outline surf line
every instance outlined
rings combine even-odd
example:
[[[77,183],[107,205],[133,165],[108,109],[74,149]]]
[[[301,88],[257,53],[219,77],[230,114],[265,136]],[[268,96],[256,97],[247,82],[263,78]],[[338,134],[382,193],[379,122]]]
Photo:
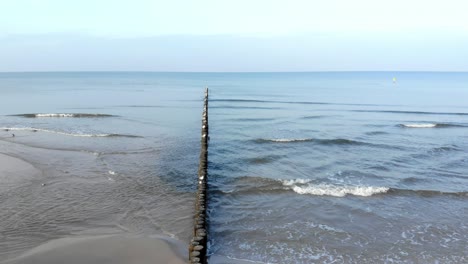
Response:
[[[208,240],[206,215],[207,217],[207,184],[208,168],[207,170],[208,162],[208,143],[209,139],[208,126],[208,88],[205,88],[204,105],[202,117],[201,142],[201,147],[198,172],[198,177],[197,181],[198,185],[198,189],[196,194],[195,211],[194,220],[193,237],[189,245],[189,263],[206,264],[207,262],[207,248]]]

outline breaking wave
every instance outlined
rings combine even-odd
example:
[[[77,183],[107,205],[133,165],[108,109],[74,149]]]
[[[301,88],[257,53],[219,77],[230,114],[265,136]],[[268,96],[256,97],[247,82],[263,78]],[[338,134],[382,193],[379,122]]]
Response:
[[[80,113],[33,113],[29,114],[22,114],[10,115],[12,116],[16,116],[28,118],[48,118],[46,117],[53,118],[96,118],[111,117],[115,117],[115,115],[104,114],[100,114]]]
[[[255,142],[258,143],[284,143],[301,142],[310,142],[315,140],[311,138],[296,139],[292,139],[280,138],[278,139],[256,139]]]
[[[343,197],[347,195],[362,196],[370,196],[381,193],[386,193],[390,188],[386,187],[364,186],[344,186],[328,184],[311,184],[310,180],[300,179],[294,180],[282,180],[283,185],[289,187],[295,192],[299,194],[307,194],[321,196],[326,196]]]
[[[386,193],[391,188],[386,187],[342,185],[338,185],[327,183],[317,183],[309,179],[291,179],[287,180],[281,179],[272,179],[260,177],[239,177],[233,183],[236,187],[232,190],[219,190],[223,193],[228,194],[244,194],[242,195],[250,194],[269,193],[294,192],[298,194],[305,195],[324,196],[343,197],[347,195],[362,196],[370,196],[376,194]],[[225,186],[221,186],[221,189],[225,188]]]
[[[293,192],[302,195],[320,196],[343,197],[351,195],[354,196],[369,197],[375,195],[416,195],[425,197],[442,196],[447,195],[461,197],[468,197],[468,191],[455,192],[432,190],[423,190],[401,189],[384,186],[374,186],[358,184],[359,185],[350,184],[323,182],[327,180],[295,179],[273,179],[261,177],[241,177],[232,180],[229,184],[232,188],[228,190],[223,190],[227,185],[220,186],[219,189],[213,186],[215,190],[224,194],[239,194],[244,195],[266,193],[276,193]]]
[[[325,139],[303,138],[291,139],[285,138],[269,139],[265,139],[261,138],[259,139],[255,139],[254,142],[259,143],[288,143],[309,142],[314,142],[318,144],[325,145],[366,145],[367,143],[352,140],[348,139],[336,138],[338,139]]]
[[[141,138],[141,136],[124,134],[107,133],[97,134],[75,133],[66,132],[62,131],[58,131],[47,129],[36,128],[28,127],[3,127],[5,128],[0,128],[1,130],[8,131],[20,131],[39,132],[43,132],[56,134],[68,136],[81,137],[120,137],[137,138]]]
[[[437,124],[401,124],[400,126],[408,128],[432,128],[437,126]]]
[[[406,128],[441,128],[458,127],[465,127],[462,125],[455,124],[441,123],[413,123],[409,124],[399,124],[398,126]]]

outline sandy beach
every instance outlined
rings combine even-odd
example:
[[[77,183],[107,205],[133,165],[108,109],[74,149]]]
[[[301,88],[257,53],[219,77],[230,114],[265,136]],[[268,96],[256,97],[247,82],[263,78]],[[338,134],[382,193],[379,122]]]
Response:
[[[39,246],[12,260],[0,263],[5,264],[59,264],[63,263],[74,264],[145,264],[179,264],[186,263],[187,257],[183,255],[186,250],[180,242],[164,238],[158,238],[140,237],[120,235],[107,235],[105,236],[84,237],[70,238],[65,238],[54,240]]]

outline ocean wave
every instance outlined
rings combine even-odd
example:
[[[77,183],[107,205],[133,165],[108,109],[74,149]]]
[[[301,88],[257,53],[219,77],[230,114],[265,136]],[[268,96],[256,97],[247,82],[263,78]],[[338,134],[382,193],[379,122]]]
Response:
[[[424,190],[402,189],[388,187],[368,186],[339,185],[327,184],[311,184],[311,180],[282,180],[283,185],[291,188],[295,192],[299,194],[306,194],[320,196],[326,196],[343,197],[347,195],[362,196],[370,196],[378,194],[403,195],[416,195],[426,197],[443,196],[450,195],[448,196],[468,197],[468,192],[464,191],[458,192],[453,192],[433,190]]]
[[[403,179],[402,178],[401,182],[406,184],[408,183],[412,184],[420,182],[425,182],[426,180],[422,178],[414,177],[408,177]]]
[[[10,115],[12,116],[16,116],[28,118],[48,118],[46,117],[55,118],[94,118],[111,117],[115,117],[115,115],[104,114],[100,114],[80,113],[33,113],[29,114],[22,114]]]
[[[433,128],[437,126],[437,124],[400,124],[400,126],[408,128]]]
[[[208,101],[213,102],[245,102],[262,103],[275,103],[276,101],[263,100],[247,99],[211,99]]]
[[[301,195],[305,194],[319,196],[326,196],[343,197],[347,195],[362,196],[369,196],[386,192],[391,188],[385,187],[342,185],[338,185],[327,183],[316,183],[317,180],[305,179],[273,179],[261,177],[241,177],[236,179],[231,183],[237,187],[229,189],[229,191],[221,191],[222,193],[229,194],[245,194],[271,193],[294,192]]]
[[[292,186],[298,184],[306,184],[311,182],[311,180],[309,179],[293,179],[289,180],[279,180],[283,185],[288,186]]]
[[[372,136],[377,135],[383,135],[388,134],[388,132],[380,131],[369,131],[371,132],[367,132],[364,134]]]
[[[284,143],[301,142],[308,142],[313,141],[315,140],[311,138],[295,139],[280,138],[276,139],[256,139],[255,142],[260,143],[267,143],[271,142],[276,143]]]
[[[142,136],[127,134],[96,134],[104,137],[118,137],[135,138],[142,138]]]
[[[248,162],[252,164],[265,164],[273,162],[281,158],[283,156],[279,155],[269,155],[265,156],[260,156],[252,158],[250,158],[244,159]]]
[[[406,128],[441,128],[458,127],[465,127],[462,125],[457,124],[441,123],[413,123],[409,124],[399,124],[398,126]]]
[[[168,106],[156,105],[118,105],[113,107],[124,108],[164,108]]]
[[[334,139],[325,139],[303,138],[293,138],[291,139],[287,138],[267,139],[262,138],[253,140],[257,143],[288,143],[309,142],[314,142],[318,144],[325,145],[365,145],[368,143],[353,140],[340,138]]]
[[[141,136],[124,134],[96,134],[76,133],[72,133],[68,132],[45,129],[29,127],[2,127],[4,128],[0,128],[0,130],[9,131],[22,131],[39,132],[43,132],[56,134],[68,136],[81,137],[120,137],[137,138],[141,138]]]
[[[222,105],[218,106],[210,106],[210,108],[227,109],[261,109],[267,110],[282,109],[279,107],[269,107],[251,106],[241,106],[225,105]]]
[[[468,191],[451,192],[447,191],[429,190],[416,190],[406,189],[390,188],[388,193],[390,194],[401,195],[415,195],[413,194],[419,195],[425,197],[446,196],[448,196],[468,197]]]
[[[332,117],[334,116],[319,115],[315,115],[313,116],[304,116],[300,118],[303,119],[318,119],[328,117]]]
[[[323,102],[309,101],[287,101],[267,100],[247,99],[210,99],[210,102],[218,102],[239,103],[267,103],[286,104],[290,104],[311,105],[339,105],[358,106],[379,106],[376,104],[364,104],[342,103]]]
[[[317,140],[320,144],[325,145],[368,145],[368,143],[352,140],[348,139],[338,138],[336,139],[323,139]]]
[[[234,119],[229,119],[233,121],[246,122],[259,122],[268,121],[272,121],[277,120],[274,118],[232,118]]]
[[[254,195],[262,193],[270,193],[277,194],[287,192],[293,192],[301,195],[322,196],[343,197],[351,195],[356,196],[369,197],[375,195],[413,195],[426,197],[443,196],[447,195],[461,197],[468,197],[468,191],[453,192],[433,190],[424,190],[402,189],[384,186],[357,185],[351,184],[336,183],[324,182],[324,179],[274,179],[263,177],[251,177],[246,176],[232,179],[225,185],[213,188],[212,191],[230,195]],[[418,181],[419,179],[411,178],[406,181]],[[230,186],[228,190],[222,190],[228,185]]]
[[[442,152],[455,151],[459,151],[461,150],[458,146],[454,145],[450,145],[452,146],[448,146],[436,147],[428,151],[429,152],[433,153],[434,152]]]
[[[351,110],[349,111],[356,112],[362,112],[377,113],[381,113],[400,114],[408,114],[427,115],[464,115],[462,116],[468,115],[468,113],[460,112],[435,112],[415,111],[408,111],[388,110]]]
[[[299,194],[306,194],[320,196],[326,196],[343,197],[347,195],[362,196],[371,196],[375,194],[386,193],[390,188],[386,187],[364,186],[344,186],[328,184],[310,184],[310,180],[297,179],[299,180],[283,180],[282,182],[284,186],[288,186],[295,192]]]

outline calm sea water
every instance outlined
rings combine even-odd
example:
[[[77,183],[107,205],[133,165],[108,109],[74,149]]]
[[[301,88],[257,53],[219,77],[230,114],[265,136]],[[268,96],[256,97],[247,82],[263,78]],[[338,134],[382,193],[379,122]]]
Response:
[[[274,263],[468,263],[468,97],[468,73],[414,73],[360,72],[356,73],[6,73],[0,74],[0,152],[22,159],[34,165],[42,173],[31,178],[23,177],[0,185],[0,259],[8,259],[54,238],[86,234],[131,233],[168,235],[189,243],[191,230],[198,161],[203,91],[205,86],[210,87],[209,206],[209,222],[210,254],[219,257]]]

